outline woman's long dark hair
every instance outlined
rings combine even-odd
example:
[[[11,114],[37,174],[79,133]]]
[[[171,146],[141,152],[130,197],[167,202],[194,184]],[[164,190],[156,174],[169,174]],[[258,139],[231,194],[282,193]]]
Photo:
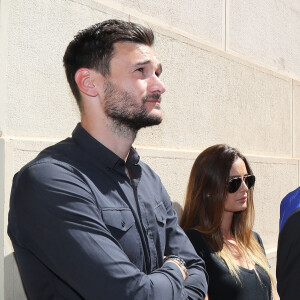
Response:
[[[198,156],[193,165],[189,179],[186,195],[185,205],[180,224],[184,230],[193,228],[201,232],[204,238],[208,243],[214,252],[220,255],[226,262],[230,270],[233,274],[238,279],[237,271],[238,267],[231,258],[231,255],[224,242],[220,227],[227,197],[230,171],[233,164],[238,158],[242,159],[245,164],[248,175],[254,175],[246,158],[236,149],[224,144],[220,144],[209,147]],[[265,256],[260,246],[254,237],[252,231],[254,220],[253,189],[249,189],[246,209],[242,211],[234,213],[231,229],[233,235],[239,248],[246,258],[262,266],[271,276]]]

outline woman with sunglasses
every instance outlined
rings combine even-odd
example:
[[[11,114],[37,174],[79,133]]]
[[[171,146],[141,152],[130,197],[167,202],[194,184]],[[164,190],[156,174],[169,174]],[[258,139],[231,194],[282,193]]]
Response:
[[[215,145],[204,150],[197,158],[192,168],[187,189],[186,200],[181,221],[181,226],[186,232],[197,252],[204,259],[209,277],[209,283],[207,299],[212,300],[242,300],[246,299],[265,300],[271,299],[274,292],[271,275],[261,239],[258,234],[252,231],[254,218],[253,191],[255,177],[246,159],[238,150],[227,145]]]

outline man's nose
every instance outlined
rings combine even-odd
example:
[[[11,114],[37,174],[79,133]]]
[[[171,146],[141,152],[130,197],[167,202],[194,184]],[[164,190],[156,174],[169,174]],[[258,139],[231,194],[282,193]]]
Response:
[[[164,84],[160,78],[155,74],[152,76],[151,76],[149,84],[149,92],[152,93],[156,93],[163,94],[166,90],[166,88]]]

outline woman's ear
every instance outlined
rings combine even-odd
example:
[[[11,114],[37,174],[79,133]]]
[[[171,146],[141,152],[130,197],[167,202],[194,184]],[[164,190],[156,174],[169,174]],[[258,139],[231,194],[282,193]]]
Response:
[[[75,74],[75,80],[80,91],[84,94],[91,97],[96,97],[98,94],[98,92],[93,82],[94,73],[93,70],[91,70],[87,68],[79,68]]]

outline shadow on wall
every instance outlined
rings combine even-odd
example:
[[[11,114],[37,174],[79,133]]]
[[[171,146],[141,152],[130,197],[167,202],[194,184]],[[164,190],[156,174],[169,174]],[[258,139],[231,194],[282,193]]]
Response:
[[[24,291],[21,279],[19,272],[14,255],[14,253],[12,253],[7,256],[5,256],[4,263],[4,294],[5,300],[26,300],[27,298]]]
[[[171,202],[174,204],[172,204],[174,209],[177,213],[178,217],[178,221],[180,221],[183,211],[183,209],[181,205],[182,204],[180,204],[177,202]]]

